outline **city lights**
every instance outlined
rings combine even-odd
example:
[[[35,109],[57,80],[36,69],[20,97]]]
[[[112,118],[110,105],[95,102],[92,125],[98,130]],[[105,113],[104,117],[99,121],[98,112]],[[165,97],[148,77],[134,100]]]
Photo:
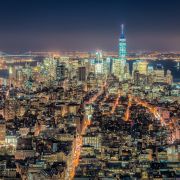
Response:
[[[135,180],[180,180],[180,67],[179,34],[179,10],[180,4],[176,1],[172,2],[150,1],[133,2],[117,1],[101,2],[92,0],[88,2],[80,1],[53,1],[47,0],[41,2],[33,0],[27,2],[2,2],[0,16],[1,20],[0,37],[0,179],[5,180]],[[120,25],[120,21],[125,21],[125,25]]]

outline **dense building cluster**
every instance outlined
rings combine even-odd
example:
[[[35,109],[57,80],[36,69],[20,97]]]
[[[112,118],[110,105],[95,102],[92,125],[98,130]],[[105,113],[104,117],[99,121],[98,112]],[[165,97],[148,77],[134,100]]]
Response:
[[[109,56],[102,53],[102,51],[98,51],[92,56],[84,57],[79,57],[75,54],[67,56],[58,56],[58,55],[42,57],[38,56],[34,56],[35,61],[30,60],[22,63],[16,60],[12,62],[14,66],[8,65],[9,71],[9,77],[4,77],[0,83],[0,179],[21,179],[25,180],[50,179],[61,179],[63,180],[80,179],[169,179],[180,178],[179,168],[180,152],[180,130],[179,126],[180,108],[180,87],[178,83],[174,83],[172,75],[170,70],[165,70],[163,66],[159,64],[153,66],[143,59],[136,60],[130,69],[130,64],[127,60],[126,43],[126,39],[124,33],[124,26],[122,26],[122,32],[119,41],[119,56]]]
[[[95,110],[92,117],[92,122],[88,129],[83,137],[83,145],[82,147],[79,165],[76,171],[75,179],[94,179],[98,178],[101,179],[105,178],[120,179],[143,179],[170,178],[179,177],[177,175],[179,163],[178,144],[168,145],[169,137],[170,135],[169,128],[161,125],[160,121],[154,117],[154,115],[143,106],[138,104],[133,101],[130,109],[130,113],[128,121],[125,120],[125,116],[128,98],[126,97],[118,97],[118,103],[116,106],[116,98],[110,94],[105,103],[109,105],[110,111],[114,108],[109,104],[113,103],[116,107],[113,113],[104,114],[102,106],[103,98],[101,98],[95,102]]]

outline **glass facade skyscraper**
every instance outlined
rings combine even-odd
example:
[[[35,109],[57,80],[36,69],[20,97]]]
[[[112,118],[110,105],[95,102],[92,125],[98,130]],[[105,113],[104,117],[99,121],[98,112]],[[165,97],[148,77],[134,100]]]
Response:
[[[120,81],[122,81],[128,77],[127,75],[127,71],[125,71],[126,65],[126,53],[127,55],[126,48],[126,39],[124,33],[124,26],[122,23],[121,28],[121,34],[119,40],[119,57],[116,59],[115,60],[113,63],[113,71],[115,75],[116,76],[118,77]]]
[[[126,48],[126,39],[124,33],[124,26],[122,23],[121,28],[121,35],[119,41],[119,59],[122,61],[124,61],[124,66],[126,63],[126,53],[127,55]]]

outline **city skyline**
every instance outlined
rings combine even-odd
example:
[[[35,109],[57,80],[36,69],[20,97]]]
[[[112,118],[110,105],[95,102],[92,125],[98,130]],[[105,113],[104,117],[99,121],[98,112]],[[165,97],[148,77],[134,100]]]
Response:
[[[9,1],[3,1],[1,6],[0,19],[1,17],[0,42],[0,50],[7,52],[22,52],[38,50],[40,51],[51,50],[72,50],[89,51],[97,49],[101,49],[111,51],[118,51],[118,46],[117,44],[120,34],[121,23],[125,24],[126,34],[128,34],[127,43],[128,41],[128,51],[135,50],[159,50],[166,51],[179,50],[180,42],[180,25],[179,21],[180,15],[178,9],[180,2],[175,0],[171,3],[161,0],[157,2],[154,0],[150,2],[145,2],[141,0],[135,1],[127,0],[129,1],[98,1],[84,2],[80,0],[75,2],[70,0],[60,2],[55,0],[51,1],[34,1],[26,2],[19,0],[15,2]]]
[[[2,0],[0,8],[0,138],[0,179],[29,180],[117,180],[180,179],[180,75],[180,14],[179,10],[180,0],[153,0],[149,1],[141,0],[55,0]]]
[[[101,51],[97,51],[93,56],[79,57],[74,54],[64,56],[39,53],[26,56],[22,55],[3,56],[0,65],[0,158],[0,179],[34,180],[39,179],[45,180],[114,179],[170,179],[180,179],[179,167],[180,129],[179,125],[180,109],[180,81],[175,81],[175,71],[179,73],[179,62],[172,60],[145,60],[149,55],[143,60],[138,60],[136,55],[132,61],[127,60],[126,51],[126,40],[123,32],[119,40],[119,56],[113,57],[106,55]],[[172,54],[163,55],[158,58],[169,57]]]

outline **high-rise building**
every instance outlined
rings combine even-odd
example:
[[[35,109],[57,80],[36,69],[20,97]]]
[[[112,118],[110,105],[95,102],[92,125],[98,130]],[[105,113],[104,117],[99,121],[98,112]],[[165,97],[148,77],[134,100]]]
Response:
[[[167,70],[166,79],[166,83],[171,85],[173,81],[173,77],[170,70]]]
[[[96,64],[95,65],[95,73],[96,75],[100,75],[103,74],[103,63],[98,63]]]
[[[100,75],[103,74],[103,63],[102,52],[101,51],[97,51],[96,53],[95,68],[95,73],[96,75]]]
[[[135,85],[138,86],[145,87],[143,86],[147,85],[148,81],[148,76],[144,74],[138,72],[140,71],[136,70],[135,70],[133,74],[133,80]]]
[[[106,61],[107,73],[110,74],[112,73],[112,58],[108,58],[110,57],[106,58]]]
[[[87,83],[88,89],[92,89],[90,88],[97,86],[97,82],[95,74],[92,72],[91,71],[88,75],[87,79]]]
[[[120,67],[120,80],[125,79],[126,77],[125,73],[126,61],[126,57],[127,53],[126,48],[126,40],[124,32],[124,24],[122,24],[121,27],[121,33],[119,41],[119,51]]]
[[[100,51],[99,49],[96,53],[96,59],[97,61],[101,61],[103,57],[101,49]]]
[[[1,114],[0,117],[0,144],[4,144],[5,143],[6,131],[6,125],[5,120],[2,116]]]
[[[133,73],[133,77],[134,83],[136,86],[140,84],[139,83],[140,75],[138,70],[135,70]]]
[[[154,69],[155,68],[151,65],[148,65],[147,72],[149,74],[153,73]]]
[[[78,80],[81,81],[86,81],[86,67],[82,66],[78,68]]]
[[[141,61],[138,65],[138,69],[140,73],[141,74],[142,74],[146,75],[147,73],[148,62],[144,61]]]
[[[57,61],[56,70],[56,79],[59,80],[63,80],[65,77],[65,63],[64,63]]]
[[[124,73],[124,69],[122,65],[122,62],[118,59],[113,59],[112,72],[118,79],[119,77],[119,80],[123,80]]]
[[[144,61],[137,61],[133,63],[133,73],[135,70],[139,71],[140,74],[142,74],[146,75],[148,71],[147,67],[148,69],[148,62]]]
[[[154,82],[159,83],[164,83],[165,81],[165,72],[163,66],[160,64],[158,64],[155,69],[154,72]]]
[[[124,26],[122,23],[121,28],[121,35],[119,41],[119,56],[120,60],[124,62],[125,65],[126,62],[126,53],[127,55],[126,48],[126,39],[124,33]]]
[[[129,63],[126,63],[124,70],[124,79],[130,79],[130,74],[129,67]]]
[[[126,39],[124,33],[124,26],[122,23],[121,28],[121,34],[119,40],[119,57],[118,59],[114,59],[113,70],[114,75],[118,77],[120,81],[124,80],[124,78],[125,80],[127,75],[125,75],[126,59],[127,52],[126,49]]]
[[[45,58],[43,62],[43,72],[45,80],[52,80],[56,75],[56,64],[57,66],[56,61],[54,58],[48,57],[49,58]]]

